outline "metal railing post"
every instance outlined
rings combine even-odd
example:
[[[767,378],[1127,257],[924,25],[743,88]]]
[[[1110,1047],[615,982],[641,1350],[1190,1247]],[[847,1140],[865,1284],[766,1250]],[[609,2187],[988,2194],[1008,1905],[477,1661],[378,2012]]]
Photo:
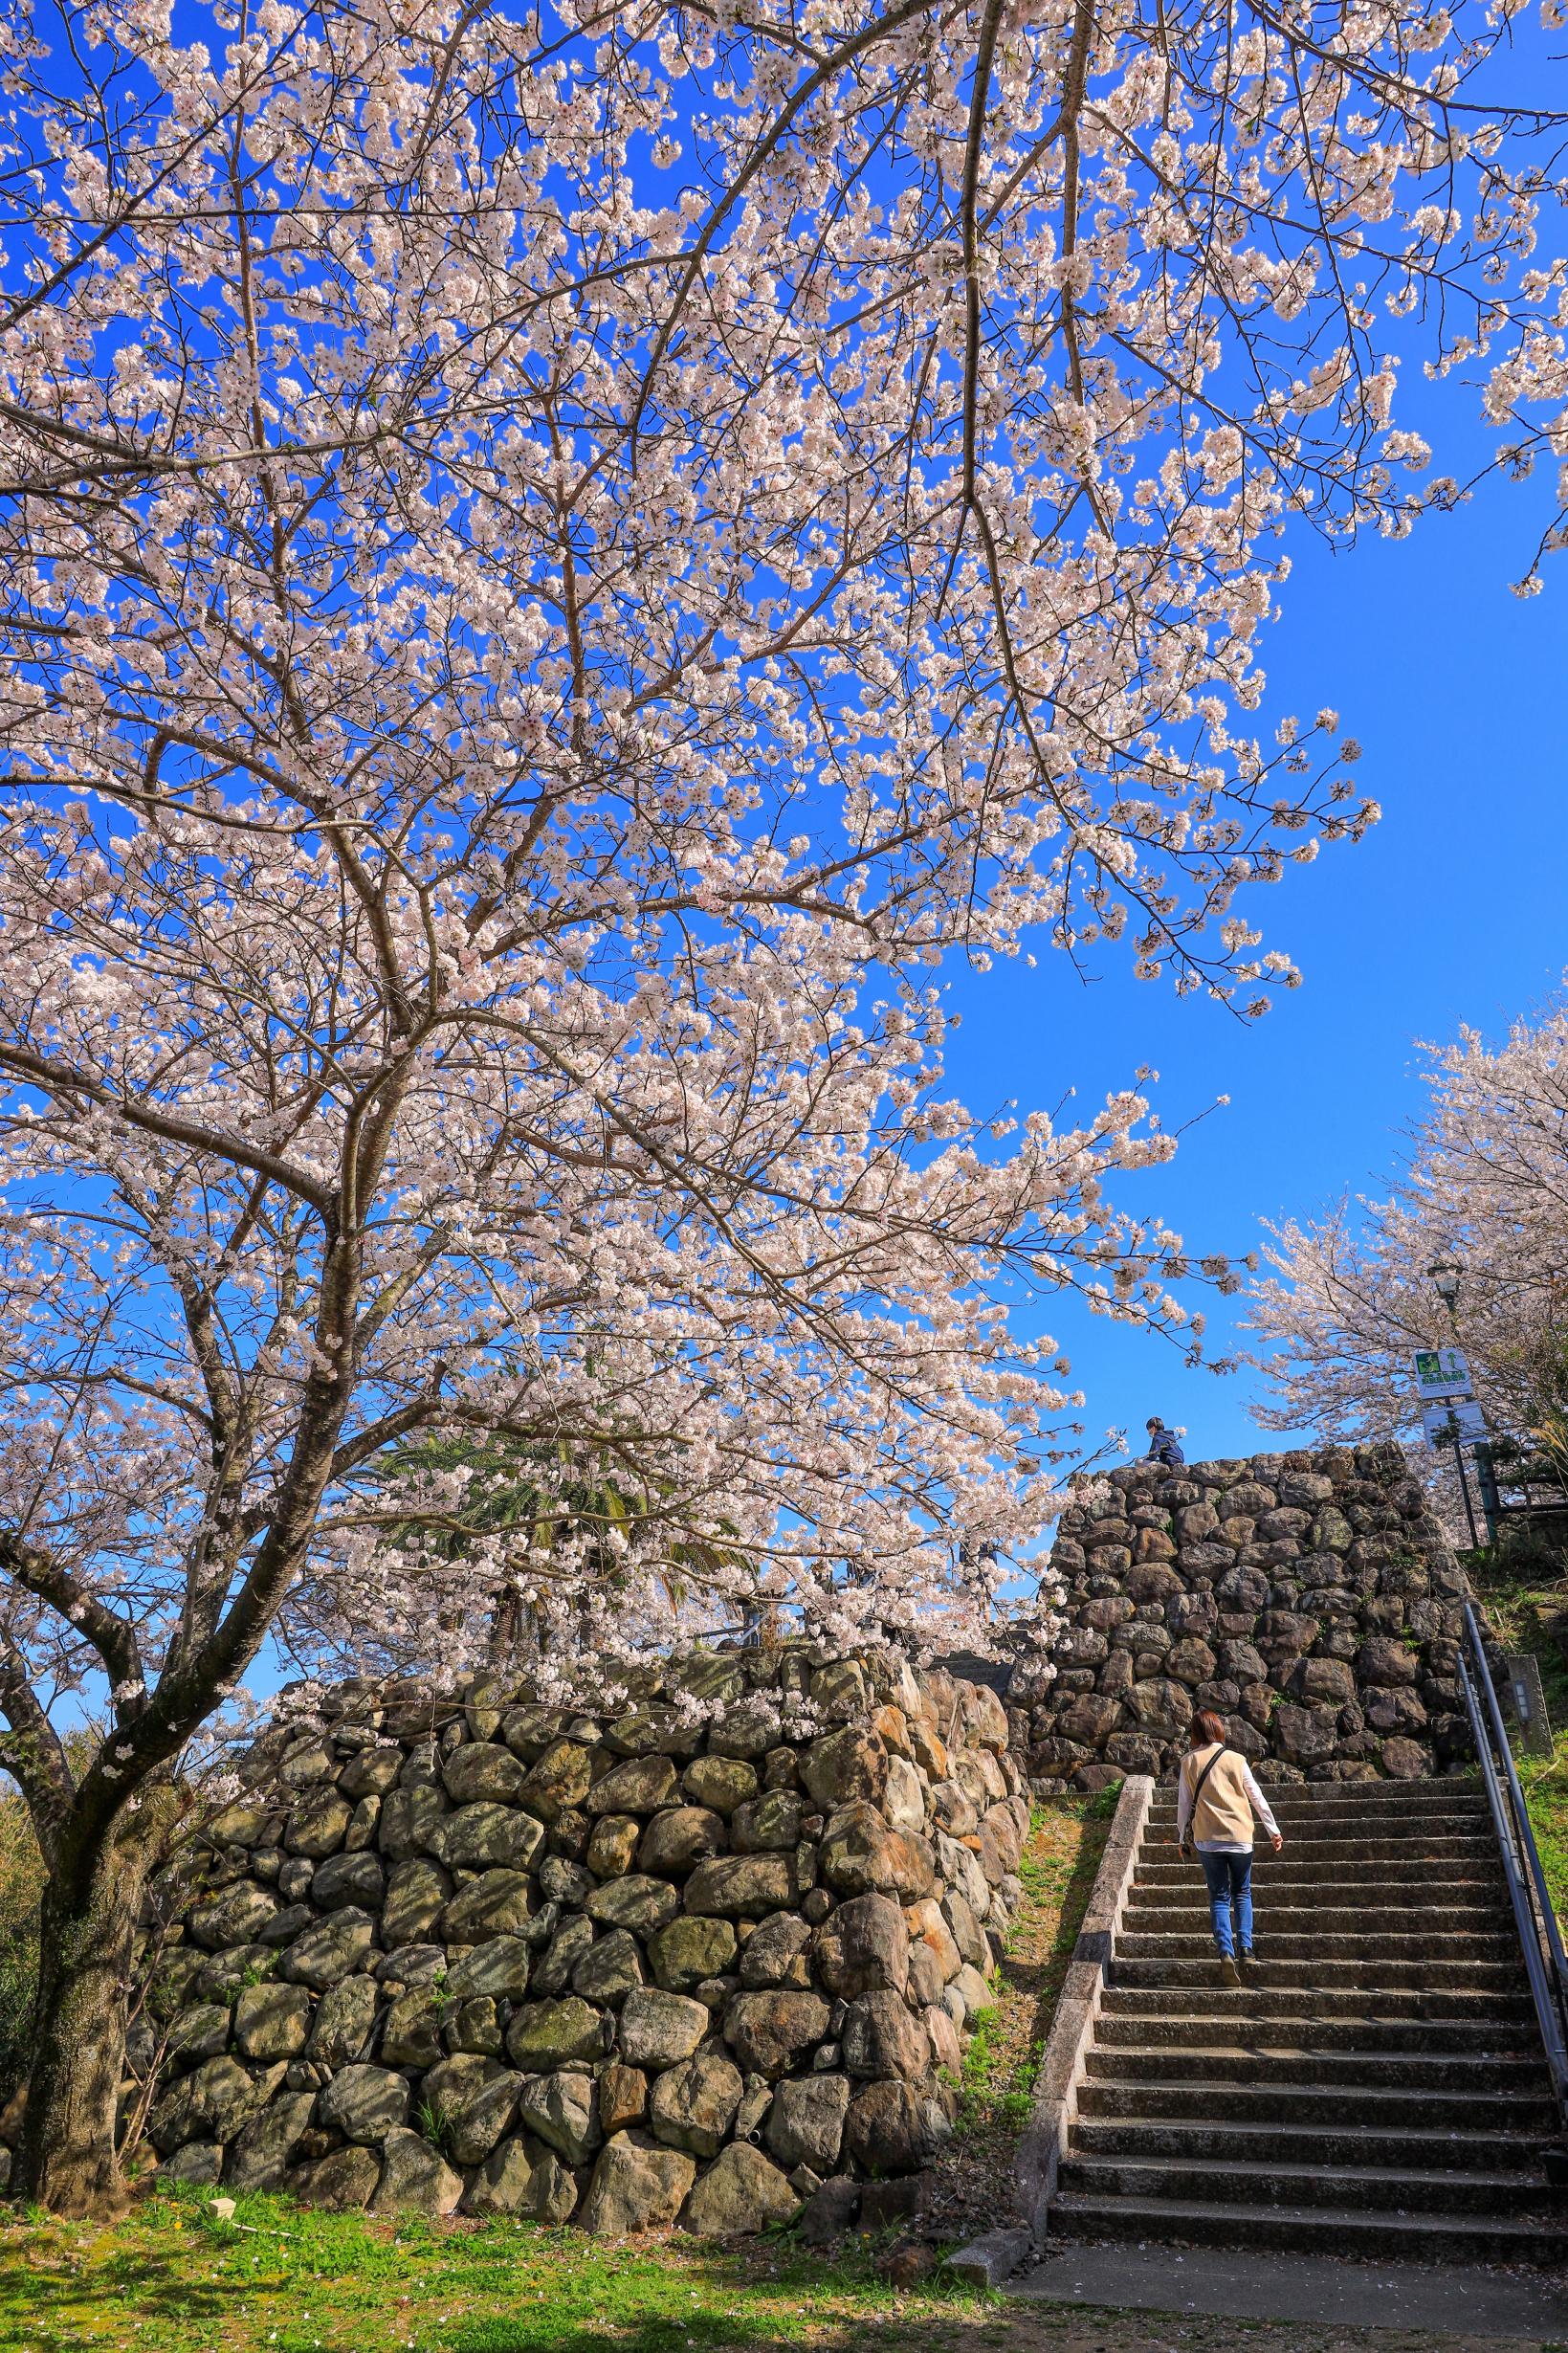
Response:
[[[1459,1660],[1459,1678],[1493,1824],[1559,2115],[1568,2125],[1568,1965],[1472,1604],[1465,1604],[1465,1642]]]

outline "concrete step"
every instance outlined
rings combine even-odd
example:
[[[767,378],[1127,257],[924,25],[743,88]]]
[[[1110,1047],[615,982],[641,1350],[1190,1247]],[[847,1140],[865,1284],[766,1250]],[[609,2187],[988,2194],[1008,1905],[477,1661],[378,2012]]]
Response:
[[[1419,1907],[1357,1907],[1333,1900],[1329,1890],[1323,1901],[1292,1901],[1271,1887],[1266,1895],[1254,1889],[1254,1919],[1260,1942],[1266,1921],[1273,1936],[1351,1935],[1434,1938],[1446,1935],[1508,1936],[1513,1922],[1499,1920],[1498,1908],[1491,1901],[1432,1903]],[[1190,1889],[1151,1898],[1135,1895],[1123,1916],[1122,1930],[1129,1936],[1207,1931],[1211,1912],[1205,1892]]]
[[[1534,2007],[1523,1984],[1514,1994],[1481,1993],[1462,1986],[1456,1989],[1370,1993],[1362,1989],[1336,1990],[1296,1987],[1267,1989],[1216,1987],[1213,1999],[1198,2004],[1161,1988],[1108,1987],[1102,1996],[1102,2014],[1109,2016],[1169,2016],[1180,2011],[1205,2022],[1221,2017],[1237,2021],[1317,2017],[1363,2022],[1384,2017],[1414,2023],[1450,2021],[1485,2024],[1534,2037],[1536,2031]]]
[[[1079,2194],[1063,2195],[1051,2205],[1050,2229],[1068,2238],[1278,2249],[1390,2261],[1418,2261],[1464,2265],[1560,2264],[1568,2260],[1568,2232],[1548,2214],[1537,2220],[1451,2215],[1439,2219],[1346,2208],[1267,2209],[1245,2204]]]
[[[1345,1874],[1336,1862],[1325,1860],[1304,1862],[1293,1848],[1275,1857],[1268,1849],[1254,1850],[1253,1888],[1350,1886]],[[1204,1888],[1202,1870],[1196,1859],[1180,1858],[1171,1850],[1140,1861],[1132,1884],[1135,1889]],[[1461,1874],[1442,1881],[1440,1885],[1476,1893],[1497,1902],[1506,1901],[1505,1883],[1496,1852],[1465,1866]],[[1380,1891],[1407,1891],[1413,1896],[1433,1890],[1434,1882],[1430,1864],[1402,1859],[1381,1865],[1374,1883]]]
[[[1523,1980],[1523,1961],[1517,1952],[1508,1960],[1461,1960],[1414,1954],[1405,1961],[1372,1955],[1357,1959],[1314,1951],[1311,1956],[1272,1957],[1256,1963],[1255,1973],[1261,1988],[1317,1986],[1336,1989],[1361,1986],[1370,1991],[1470,1987],[1478,1990],[1513,1993]],[[1137,1952],[1117,1954],[1110,1967],[1113,1985],[1219,1989],[1217,1958],[1210,1941],[1205,1951],[1166,1957]]]
[[[1270,1799],[1270,1809],[1284,1834],[1325,1836],[1358,1829],[1361,1834],[1417,1839],[1431,1835],[1492,1836],[1491,1810],[1484,1802],[1424,1808],[1343,1804],[1300,1808]],[[1145,1818],[1145,1837],[1174,1838],[1178,1815],[1176,1808],[1156,1803]],[[1254,1835],[1264,1835],[1262,1823],[1254,1823]]]
[[[1350,2115],[1375,2134],[1397,2137],[1452,2132],[1466,2140],[1500,2135],[1551,2136],[1557,2128],[1557,2112],[1543,2071],[1540,2090],[1441,2091],[1426,2083],[1404,2088],[1286,2081],[1270,2071],[1266,2080],[1198,2076],[1170,2079],[1166,2069],[1157,2077],[1140,2076],[1127,2081],[1089,2079],[1078,2088],[1079,2116],[1085,2120],[1119,2119],[1139,2121],[1189,2120],[1202,2124],[1319,2124],[1339,2127]]]
[[[1519,2131],[1396,2127],[1388,2130],[1363,2122],[1364,2099],[1358,2094],[1340,2100],[1342,2121],[1337,2124],[1276,2117],[1080,2117],[1073,2127],[1072,2147],[1077,2156],[1202,2166],[1226,2173],[1237,2164],[1284,2169],[1367,2168],[1397,2175],[1459,2171],[1477,2176],[1529,2174],[1534,2182],[1544,2182],[1545,2137]]]
[[[1504,2059],[1541,2065],[1538,2030],[1532,2021],[1511,2025],[1483,2020],[1467,2022],[1388,2018],[1361,2020],[1340,2017],[1261,2018],[1217,2008],[1204,2012],[1102,2017],[1096,2031],[1095,2054],[1150,2055],[1151,2072],[1165,2073],[1171,2054],[1223,2047],[1248,2050],[1254,2077],[1266,2053],[1270,2069],[1284,2053],[1299,2053],[1310,2063],[1336,2054],[1353,2065],[1374,2057],[1395,2061],[1412,2057]]]
[[[1276,1922],[1270,1927],[1266,1953],[1260,1950],[1259,1965],[1298,1962],[1314,1969],[1330,1962],[1370,1965],[1385,1963],[1395,1965],[1453,1964],[1464,1966],[1521,1961],[1517,1934],[1499,1929],[1462,1930],[1384,1929],[1374,1932],[1337,1930],[1314,1920],[1311,1926],[1295,1929]],[[1116,1938],[1117,1962],[1153,1961],[1186,1962],[1214,1957],[1216,1947],[1205,1919],[1187,1927],[1149,1930],[1123,1928]]]
[[[1312,1865],[1342,1860],[1342,1864],[1408,1864],[1408,1860],[1447,1868],[1469,1861],[1496,1861],[1498,1841],[1491,1834],[1446,1833],[1440,1837],[1404,1837],[1397,1831],[1383,1831],[1362,1823],[1348,1825],[1341,1838],[1322,1831],[1281,1831],[1285,1854],[1294,1861],[1312,1861]],[[1162,1855],[1174,1860],[1182,1855],[1174,1837],[1146,1837],[1137,1854],[1141,1864]],[[1253,1841],[1253,1853],[1260,1862],[1275,1854],[1262,1832]]]
[[[1345,1788],[1304,1800],[1290,1786],[1264,1783],[1259,1785],[1271,1810],[1279,1820],[1302,1821],[1358,1816],[1416,1826],[1436,1822],[1490,1822],[1490,1809],[1484,1794],[1466,1793],[1452,1798],[1442,1797],[1401,1800],[1374,1789],[1359,1799]],[[1179,1811],[1174,1786],[1167,1785],[1156,1792],[1145,1818],[1164,1825],[1174,1821]]]
[[[1070,2148],[1059,2176],[1065,2192],[1146,2200],[1200,2201],[1217,2186],[1259,2209],[1277,2207],[1299,2209],[1316,2207],[1429,2216],[1462,2214],[1509,2217],[1550,2203],[1544,2177],[1478,2168],[1436,2170],[1408,2166],[1383,2169],[1372,2164],[1285,2164],[1231,2159],[1219,2170],[1211,2164],[1168,2158],[1138,2159],[1087,2156]]]

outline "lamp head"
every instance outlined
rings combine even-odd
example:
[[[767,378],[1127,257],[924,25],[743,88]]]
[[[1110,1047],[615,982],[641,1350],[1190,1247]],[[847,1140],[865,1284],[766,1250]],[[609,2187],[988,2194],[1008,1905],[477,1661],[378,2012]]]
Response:
[[[1429,1266],[1426,1272],[1452,1317],[1455,1311],[1463,1274],[1462,1264],[1453,1258],[1440,1258]]]

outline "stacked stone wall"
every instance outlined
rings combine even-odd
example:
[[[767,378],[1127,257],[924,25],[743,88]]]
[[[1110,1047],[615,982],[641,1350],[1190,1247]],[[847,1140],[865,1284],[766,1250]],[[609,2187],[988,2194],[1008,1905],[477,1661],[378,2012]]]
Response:
[[[1115,1470],[1062,1514],[1051,1559],[1065,1587],[1066,1629],[1052,1647],[1053,1681],[1020,1670],[1009,1695],[1015,1743],[1038,1789],[1095,1788],[1127,1772],[1174,1773],[1196,1708],[1215,1708],[1263,1780],[1411,1778],[1452,1767],[1468,1757],[1469,1738],[1455,1675],[1468,1582],[1399,1447],[1323,1449],[1196,1463],[1171,1471],[1147,1462]]]
[[[489,1680],[440,1701],[410,1688],[336,1692],[314,1728],[276,1729],[248,1761],[246,1793],[211,1825],[193,1887],[157,1961],[140,2037],[166,2046],[148,2134],[166,2175],[238,2188],[278,2187],[335,2208],[520,2213],[611,2233],[678,2221],[702,2233],[761,2230],[835,2175],[895,2175],[921,2167],[950,2129],[961,2046],[1017,1902],[1027,1806],[998,1696],[947,1676],[786,1651],[707,1655],[642,1677],[634,1705],[610,1719],[550,1708]]]

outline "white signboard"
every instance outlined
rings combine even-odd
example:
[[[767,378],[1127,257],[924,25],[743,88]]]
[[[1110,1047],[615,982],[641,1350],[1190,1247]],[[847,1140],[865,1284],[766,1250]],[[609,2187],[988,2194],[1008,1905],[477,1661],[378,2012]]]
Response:
[[[1429,1444],[1449,1444],[1456,1437],[1468,1443],[1485,1440],[1487,1431],[1483,1408],[1472,1399],[1464,1398],[1424,1405],[1422,1411],[1424,1431]]]
[[[1413,1362],[1419,1396],[1424,1399],[1458,1396],[1467,1397],[1472,1393],[1472,1383],[1467,1358],[1461,1350],[1451,1348],[1414,1351]]]

